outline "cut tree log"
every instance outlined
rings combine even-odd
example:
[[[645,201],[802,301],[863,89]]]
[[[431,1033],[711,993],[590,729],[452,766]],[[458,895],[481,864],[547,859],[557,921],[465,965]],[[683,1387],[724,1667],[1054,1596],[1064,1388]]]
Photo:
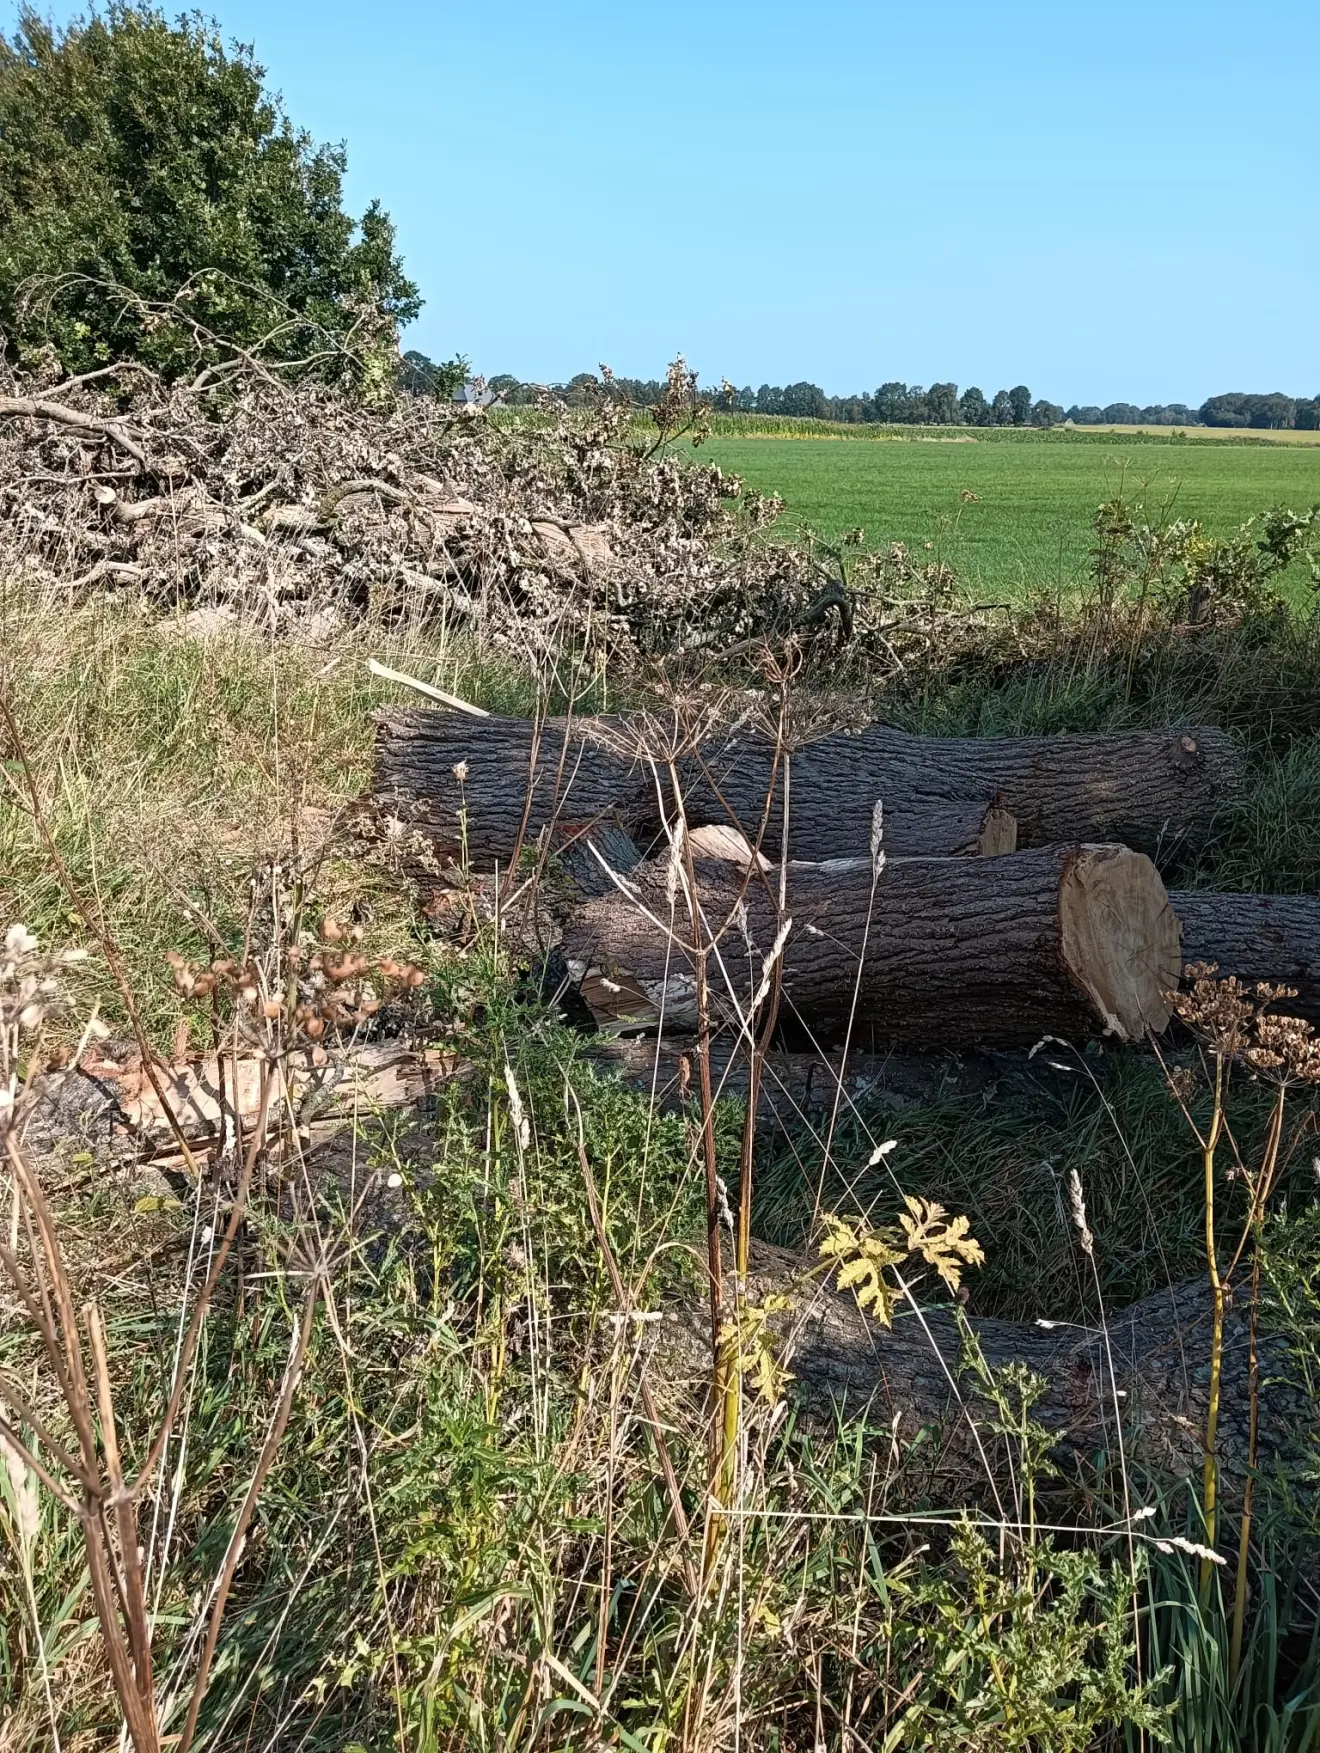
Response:
[[[862,1108],[896,1112],[962,1098],[988,1099],[1004,1079],[1003,1056],[907,1052],[862,1053],[818,1052],[774,1050],[766,1054],[758,1084],[758,1116],[785,1129],[817,1126],[836,1105],[843,1114]],[[613,1037],[593,1036],[588,1052],[593,1064],[652,1096],[657,1108],[677,1112],[699,1098],[698,1044],[689,1037]],[[747,1047],[731,1031],[714,1036],[711,1045],[711,1079],[714,1096],[745,1103],[750,1085]],[[1023,1055],[1022,1082],[1041,1065],[1040,1059],[1028,1062]]]
[[[841,1026],[855,1010],[860,1042],[949,1047],[1033,1043],[1046,1033],[1075,1038],[1107,1033],[1131,1040],[1164,1028],[1180,969],[1178,925],[1153,862],[1125,847],[1067,845],[987,860],[935,859],[893,860],[873,885],[870,864],[789,865],[786,908],[792,922],[782,959],[783,996],[788,1009],[818,1027]],[[616,1031],[663,1024],[680,1030],[696,1023],[692,930],[681,899],[671,915],[664,862],[655,861],[634,871],[628,888],[585,903],[566,923],[563,954],[597,1023]],[[777,875],[704,860],[696,868],[703,937],[717,946],[707,957],[712,1002],[721,1014],[746,1014],[779,930],[776,902]]]
[[[553,844],[562,846],[597,825],[612,824],[634,834],[646,812],[657,813],[649,774],[623,754],[614,738],[615,721],[601,718],[532,720],[498,717],[479,720],[423,709],[391,709],[379,714],[373,800],[423,835],[440,858],[459,859],[464,851],[475,868],[507,864],[519,842],[530,844],[548,830]]]
[[[239,1132],[249,1135],[260,1110],[262,1062],[255,1057],[208,1056],[156,1067],[156,1077],[170,1109],[168,1114],[136,1054],[121,1062],[88,1053],[76,1072],[50,1072],[42,1082],[39,1105],[58,1113],[62,1106],[78,1108],[78,1091],[97,1091],[109,1137],[127,1133],[144,1146],[168,1147],[176,1137],[176,1125],[190,1145],[229,1141]],[[430,1048],[413,1049],[396,1042],[362,1043],[332,1055],[310,1047],[291,1053],[277,1070],[268,1110],[270,1131],[277,1132],[293,1117],[299,1125],[367,1116],[378,1111],[416,1105],[469,1069],[458,1054]]]
[[[988,1428],[993,1410],[965,1360],[964,1338],[955,1313],[943,1307],[923,1310],[925,1326],[905,1309],[887,1330],[818,1278],[804,1283],[803,1264],[787,1252],[754,1242],[747,1300],[762,1308],[773,1295],[787,1300],[767,1321],[771,1344],[794,1377],[786,1390],[807,1416],[833,1429],[838,1410],[867,1418],[880,1444],[911,1441],[922,1428],[936,1430],[940,1440],[917,1451],[911,1464],[931,1466],[939,1488],[990,1494],[985,1464],[1003,1466],[1003,1450]],[[1022,1364],[1046,1383],[1032,1416],[1055,1434],[1058,1455],[1088,1466],[1115,1452],[1120,1407],[1126,1458],[1178,1478],[1199,1469],[1205,1418],[1212,1311],[1209,1287],[1198,1281],[1146,1297],[1098,1327],[971,1317],[965,1327],[991,1369]],[[1260,1453],[1271,1458],[1317,1428],[1316,1405],[1296,1381],[1286,1342],[1274,1335],[1262,1339]],[[1218,1451],[1225,1468],[1239,1473],[1248,1454],[1250,1334],[1246,1303],[1230,1312],[1225,1326]],[[653,1364],[667,1384],[700,1392],[709,1375],[709,1305],[697,1301],[683,1305],[663,1331]]]
[[[379,716],[373,796],[377,805],[422,833],[440,858],[458,859],[465,834],[468,859],[479,869],[508,861],[521,834],[525,845],[548,831],[552,847],[564,846],[597,825],[608,825],[653,844],[661,832],[662,816],[673,810],[666,777],[636,755],[640,732],[625,718],[547,719],[538,731],[532,720],[488,717],[477,728],[448,714],[416,709],[392,709]],[[895,856],[995,856],[1015,850],[1018,823],[991,786],[959,796],[958,791],[886,800],[885,846]],[[802,805],[807,814],[790,839],[795,854],[823,859],[867,848],[874,799],[855,789],[835,802],[834,820],[821,836],[819,803]],[[695,795],[687,806],[690,825],[727,825],[731,818],[698,768],[686,773]],[[766,802],[764,790],[756,806],[744,810],[744,828],[754,830]],[[777,855],[782,841],[776,826],[764,844]]]
[[[1244,773],[1240,753],[1227,734],[1212,728],[1020,738],[933,739],[875,724],[859,732],[835,732],[795,751],[792,761],[789,855],[817,860],[868,854],[873,806],[883,800],[887,851],[896,856],[980,855],[1064,841],[1121,842],[1166,862],[1203,842],[1217,813],[1237,794]],[[538,731],[530,720],[492,718],[475,727],[438,712],[389,710],[379,718],[374,791],[375,802],[423,829],[442,855],[456,856],[459,812],[466,809],[469,856],[478,864],[508,861],[524,822],[532,839],[545,827],[567,835],[607,819],[651,844],[675,806],[664,776],[639,755],[649,736],[643,720],[622,718],[547,719]],[[773,745],[757,731],[714,736],[679,763],[689,826],[730,822],[754,840],[766,809],[773,765]],[[761,850],[777,857],[781,844],[782,774]],[[465,763],[468,777],[461,786],[453,772]]]
[[[1221,976],[1234,976],[1249,984],[1264,981],[1296,988],[1298,998],[1273,1005],[1275,1013],[1299,1015],[1320,1025],[1320,896],[1299,896],[1173,891],[1169,898],[1182,926],[1182,955],[1184,964],[1215,963]]]
[[[1016,819],[1016,846],[1033,847],[1068,841],[1123,843],[1164,862],[1203,843],[1217,813],[1238,793],[1245,772],[1240,752],[1225,732],[1206,727],[1150,732],[1076,734],[1045,737],[923,738],[878,723],[856,732],[835,732],[796,751],[792,758],[790,848],[796,855],[818,859],[867,854],[873,806],[883,800],[888,847],[899,856],[909,849],[889,840],[890,824],[968,805],[968,800],[992,799]],[[750,832],[762,819],[774,762],[771,741],[759,733],[743,731],[721,744],[713,740],[682,767],[690,820],[731,819]],[[765,842],[777,849],[781,831],[782,779]],[[934,847],[913,847],[918,856]]]

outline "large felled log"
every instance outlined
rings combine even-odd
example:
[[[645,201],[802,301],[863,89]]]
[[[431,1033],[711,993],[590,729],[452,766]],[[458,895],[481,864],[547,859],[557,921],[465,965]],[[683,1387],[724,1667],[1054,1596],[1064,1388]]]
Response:
[[[860,731],[833,733],[796,751],[792,763],[790,855],[818,859],[865,854],[876,799],[885,804],[887,847],[895,856],[928,856],[1004,850],[1005,820],[986,816],[996,807],[1016,819],[1016,844],[1032,847],[1063,840],[1120,842],[1162,858],[1202,842],[1216,814],[1242,783],[1242,760],[1230,738],[1214,728],[1025,738],[925,739],[879,724]],[[629,718],[548,719],[537,732],[529,720],[492,718],[479,721],[414,708],[385,712],[379,722],[374,795],[424,828],[441,852],[457,855],[460,811],[467,810],[468,853],[479,863],[508,859],[516,842],[532,782],[526,821],[532,836],[548,825],[569,836],[589,823],[611,819],[630,832],[654,831],[673,805],[638,750],[664,740]],[[748,730],[712,739],[679,763],[690,823],[734,821],[754,835],[771,787],[774,751],[766,736]],[[777,807],[763,844],[776,853],[782,840]]]
[[[1320,1024],[1320,897],[1174,891],[1169,899],[1182,925],[1182,952],[1184,963],[1214,963],[1222,976],[1234,976],[1248,983],[1264,981],[1296,988],[1297,998],[1273,1006],[1281,1014],[1298,1014]]]
[[[789,865],[786,909],[793,923],[783,950],[783,991],[787,1006],[816,1025],[842,1024],[854,1005],[863,1040],[942,1046],[1031,1043],[1045,1033],[1082,1038],[1107,1031],[1130,1040],[1166,1026],[1166,997],[1180,973],[1178,925],[1151,860],[1123,847],[1069,845],[986,860],[894,860],[873,886],[870,865]],[[587,1003],[604,1026],[692,1026],[696,1010],[691,928],[679,901],[671,941],[665,865],[655,861],[632,873],[630,888],[583,904],[566,925],[563,951]],[[779,930],[773,874],[703,860],[696,872],[705,935],[718,938],[718,956],[709,957],[711,999],[726,1009],[747,1008]]]
[[[464,850],[478,868],[509,861],[521,835],[527,843],[549,829],[562,845],[596,824],[616,824],[626,832],[637,831],[645,815],[657,813],[649,775],[629,755],[612,720],[551,718],[538,727],[532,720],[491,716],[480,720],[441,711],[406,709],[383,712],[378,719],[373,798],[424,834],[440,857],[458,858]]]
[[[758,1114],[786,1128],[818,1124],[836,1105],[843,1114],[860,1107],[886,1109],[895,1112],[962,1097],[986,1098],[1004,1077],[1000,1056],[886,1051],[879,1053],[825,1051],[815,1052],[774,1050],[766,1054],[758,1084]],[[699,1095],[698,1044],[690,1037],[649,1036],[593,1037],[590,1052],[592,1063],[651,1095],[657,1107],[676,1112]],[[745,1103],[750,1085],[747,1045],[731,1031],[716,1035],[711,1042],[711,1081],[714,1095]],[[1042,1063],[1024,1061],[1022,1081]]]
[[[1240,788],[1244,770],[1240,753],[1227,734],[1213,728],[1012,738],[923,738],[881,724],[858,731],[833,733],[796,751],[791,766],[790,846],[795,855],[817,859],[866,854],[873,806],[882,799],[887,820],[895,822],[970,800],[993,798],[1016,818],[1018,847],[1034,847],[1062,841],[1118,842],[1162,860],[1203,842],[1216,815]],[[760,821],[774,764],[772,744],[761,734],[745,730],[721,743],[711,742],[683,766],[692,820],[713,820],[723,813],[748,828]],[[781,815],[776,807],[767,839],[778,847]]]
[[[922,1427],[938,1430],[941,1439],[924,1451],[941,1484],[951,1489],[986,1488],[984,1457],[1002,1466],[1002,1454],[988,1427],[989,1406],[965,1360],[963,1335],[951,1310],[926,1309],[925,1327],[906,1309],[887,1330],[818,1278],[806,1283],[800,1261],[780,1250],[754,1243],[748,1300],[763,1306],[772,1294],[789,1304],[769,1317],[771,1341],[794,1376],[787,1393],[830,1428],[838,1409],[869,1417],[881,1442],[910,1440]],[[1209,1288],[1199,1282],[1151,1295],[1108,1320],[1108,1338],[1096,1327],[971,1317],[967,1327],[991,1369],[1022,1364],[1047,1384],[1032,1415],[1055,1433],[1061,1451],[1093,1464],[1104,1451],[1113,1456],[1121,1416],[1126,1457],[1176,1477],[1198,1469],[1205,1419],[1211,1315]],[[1289,1351],[1280,1339],[1262,1340],[1260,1450],[1268,1458],[1316,1428],[1316,1409],[1304,1391],[1290,1384]],[[1231,1310],[1226,1321],[1218,1446],[1221,1463],[1235,1472],[1246,1459],[1249,1417],[1249,1322],[1245,1307]],[[709,1315],[705,1304],[684,1305],[661,1344],[660,1362],[669,1381],[709,1378]]]
[[[521,831],[527,844],[548,830],[554,847],[570,845],[598,827],[653,839],[673,805],[667,778],[640,756],[641,735],[634,722],[621,718],[548,719],[539,730],[530,720],[493,717],[477,721],[441,712],[402,710],[383,713],[379,718],[373,795],[379,803],[425,834],[439,857],[458,858],[464,845],[471,861],[480,867],[510,859]],[[990,791],[914,798],[890,806],[885,842],[894,856],[989,856],[1013,851],[1017,838],[1016,821]],[[713,802],[699,768],[688,762],[684,782],[694,787],[690,821],[728,821],[723,804]],[[793,837],[794,847],[815,857],[834,855],[802,833]],[[829,844],[853,844],[859,834],[835,825]],[[766,801],[764,791],[748,821],[753,827]],[[868,838],[872,803],[867,802],[862,842]]]

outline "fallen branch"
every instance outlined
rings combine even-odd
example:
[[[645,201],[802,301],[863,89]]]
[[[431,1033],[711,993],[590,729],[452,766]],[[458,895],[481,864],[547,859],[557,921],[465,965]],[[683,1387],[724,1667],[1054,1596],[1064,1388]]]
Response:
[[[133,458],[144,470],[149,468],[148,456],[142,447],[117,423],[100,419],[55,402],[25,398],[0,396],[0,416],[37,418],[51,421],[104,438]]]

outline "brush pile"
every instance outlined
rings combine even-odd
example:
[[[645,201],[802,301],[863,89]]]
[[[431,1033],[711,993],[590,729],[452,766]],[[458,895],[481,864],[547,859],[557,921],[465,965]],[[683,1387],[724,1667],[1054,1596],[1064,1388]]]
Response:
[[[113,367],[84,379],[0,381],[0,538],[74,597],[93,590],[132,591],[161,606],[257,608],[275,631],[331,610],[349,619],[371,610],[402,621],[446,624],[533,659],[568,651],[595,659],[708,657],[791,635],[823,664],[843,645],[883,670],[956,635],[951,576],[942,565],[918,565],[901,545],[867,558],[762,540],[782,508],[715,467],[678,456],[684,375],[673,373],[674,419],[656,410],[657,431],[639,435],[631,408],[608,399],[587,415],[551,402],[536,410],[487,414],[408,395],[374,411],[314,385],[284,386],[259,364],[238,362],[244,369],[169,388],[139,367]]]

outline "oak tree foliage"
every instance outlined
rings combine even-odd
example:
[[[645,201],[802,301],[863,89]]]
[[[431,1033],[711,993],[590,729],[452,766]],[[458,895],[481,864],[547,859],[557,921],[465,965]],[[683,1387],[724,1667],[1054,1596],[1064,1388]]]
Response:
[[[357,222],[343,208],[344,147],[317,144],[288,118],[249,47],[223,43],[216,24],[193,12],[172,23],[157,9],[117,3],[59,29],[25,6],[11,37],[0,36],[0,329],[10,358],[53,348],[67,371],[132,356],[173,375],[236,345],[278,362],[310,358],[342,368],[346,344],[361,361],[396,346],[397,328],[417,314],[421,302],[400,261],[390,218],[375,201]]]

